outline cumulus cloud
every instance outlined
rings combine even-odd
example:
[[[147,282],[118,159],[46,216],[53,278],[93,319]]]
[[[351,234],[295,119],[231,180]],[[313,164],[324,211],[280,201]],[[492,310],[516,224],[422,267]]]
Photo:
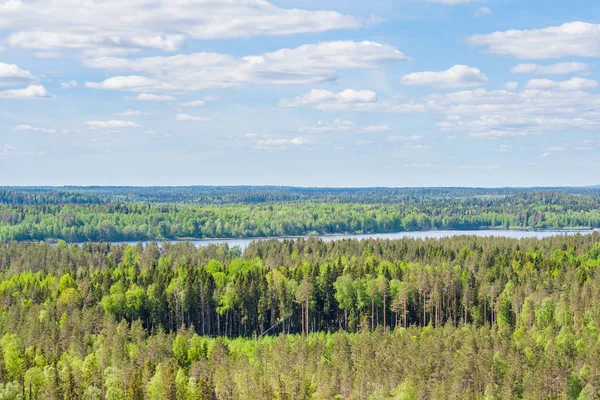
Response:
[[[53,0],[44,1],[43,7],[36,1],[11,0],[0,4],[0,30],[13,31],[7,41],[10,46],[48,51],[65,49],[108,54],[142,49],[169,51],[177,50],[183,46],[187,38],[202,39],[236,38],[260,35],[287,35],[305,33],[315,33],[338,29],[354,29],[366,25],[367,21],[333,11],[290,9],[281,8],[263,0],[195,0],[181,1],[159,0],[109,0],[99,1]]]
[[[467,40],[471,45],[485,48],[486,53],[511,56],[524,59],[549,59],[573,56],[580,57],[600,57],[600,51],[600,24],[595,24],[578,21],[541,29],[500,31],[488,34],[470,36]]]
[[[69,89],[74,88],[78,86],[78,82],[74,80],[70,80],[66,82],[62,82],[60,85],[62,89]]]
[[[473,16],[476,17],[480,17],[486,15],[490,15],[493,13],[492,9],[486,6],[481,6],[483,7],[479,7],[474,13]]]
[[[23,89],[19,89],[0,91],[0,98],[11,99],[36,99],[47,98],[51,96],[49,94],[43,86],[39,85],[30,85]]]
[[[86,82],[85,86],[89,88],[103,89],[141,91],[167,89],[172,89],[173,87],[161,83],[157,80],[151,79],[141,76],[129,75],[131,76],[117,76],[109,78],[101,82]]]
[[[564,62],[548,65],[540,65],[532,63],[525,63],[519,64],[512,68],[511,67],[511,72],[517,74],[551,75],[558,74],[584,73],[589,71],[590,67],[588,64],[580,62]]]
[[[300,133],[313,134],[327,134],[331,133],[338,134],[349,134],[372,133],[378,133],[390,131],[390,127],[385,125],[379,125],[359,126],[353,121],[339,119],[335,119],[332,123],[322,122],[318,122],[317,124],[300,128]]]
[[[175,118],[178,121],[210,121],[210,119],[203,117],[194,116],[182,113],[178,114],[177,114]]]
[[[27,151],[21,151],[17,149],[17,147],[10,145],[4,144],[6,145],[0,145],[0,157],[3,156],[38,156],[46,154],[44,151],[35,150]]]
[[[16,147],[9,145],[5,145],[7,144],[3,145],[0,145],[0,156],[3,156],[15,153],[17,149]]]
[[[375,92],[368,90],[359,90],[347,89],[337,93],[326,90],[314,89],[293,99],[284,99],[279,102],[280,106],[288,107],[311,106],[327,103],[369,103],[377,101],[377,96]]]
[[[593,82],[578,80],[554,83],[550,89],[520,89],[514,84],[507,89],[493,90],[477,89],[434,94],[406,101],[397,98],[379,99],[375,92],[369,92],[366,100],[360,96],[348,96],[357,101],[340,101],[346,97],[327,91],[312,91],[291,99],[280,100],[280,106],[297,107],[307,107],[324,111],[353,112],[408,113],[425,112],[447,117],[436,124],[442,131],[461,133],[468,137],[484,139],[508,139],[540,134],[563,129],[571,131],[596,129],[600,124],[600,95],[577,89],[594,86]]]
[[[433,168],[435,165],[431,163],[409,163],[411,164],[406,164],[405,163],[404,168],[420,168],[418,169],[425,168]]]
[[[406,113],[415,112],[419,112],[428,110],[427,106],[423,103],[409,102],[402,102],[396,99],[384,101],[379,101],[375,92],[368,90],[361,90],[347,89],[337,93],[326,90],[320,90],[315,89],[291,99],[283,99],[278,102],[279,106],[284,107],[309,107],[317,110],[326,111],[343,111],[366,112]]]
[[[138,128],[141,126],[131,121],[117,120],[110,120],[106,121],[83,121],[90,129],[95,130],[100,129],[111,130],[125,128]]]
[[[168,95],[160,95],[148,93],[141,93],[136,96],[128,99],[130,99],[142,101],[175,101],[176,99],[175,97]]]
[[[576,77],[566,81],[555,81],[548,79],[532,79],[527,82],[526,87],[529,89],[548,89],[571,90],[579,90],[596,88],[598,86],[598,82],[592,79],[580,78],[581,77]]]
[[[600,113],[595,111],[600,104],[600,96],[580,90],[550,90],[528,89],[516,92],[503,90],[489,91],[481,89],[452,93],[445,95],[433,95],[423,99],[432,111],[446,114],[453,117],[444,123],[443,129],[447,131],[462,132],[473,138],[491,139],[516,138],[563,129],[574,130],[587,130],[597,127],[600,123]]]
[[[24,125],[18,125],[14,127],[13,126],[13,131],[30,131],[46,133],[56,133],[56,129],[51,129],[34,127],[30,125],[22,124]]]
[[[424,85],[439,88],[464,88],[481,86],[487,82],[488,78],[477,68],[471,67],[464,65],[456,65],[447,70],[438,72],[431,71],[411,73],[402,77],[401,84],[412,86],[419,85]]]
[[[205,101],[201,100],[196,100],[192,101],[186,102],[180,104],[181,107],[202,107],[206,104]]]
[[[563,146],[547,146],[542,149],[544,157],[548,157],[557,153],[563,152],[567,151],[567,148]]]
[[[288,138],[276,137],[260,139],[254,144],[253,148],[259,150],[269,150],[267,151],[283,150],[287,149],[291,147],[306,147],[314,143],[309,140],[301,136],[296,136],[298,137]]]
[[[223,88],[236,87],[246,84],[308,84],[334,80],[338,70],[376,68],[391,62],[406,61],[407,57],[395,47],[370,41],[357,42],[349,41],[336,41],[304,45],[295,48],[242,57],[235,57],[230,55],[217,53],[198,53],[139,58],[103,57],[87,60],[85,64],[93,68],[110,70],[129,71],[139,74],[154,76],[154,82],[142,79],[136,74],[136,85],[119,85],[125,77],[115,77],[108,80],[115,89],[143,89],[145,84],[149,87],[156,86],[158,80],[163,85],[181,90],[200,90],[212,88]],[[115,79],[117,83],[112,84],[111,79]]]
[[[139,116],[146,115],[148,114],[139,110],[129,109],[128,109],[124,111],[116,114],[116,115],[123,116]]]
[[[474,133],[471,133],[467,136],[474,138],[488,139],[511,138],[529,136],[528,132],[524,131],[512,130],[491,130],[487,131],[483,131]],[[476,120],[474,126],[477,122]]]
[[[30,72],[19,67],[17,65],[0,62],[0,86],[12,86],[27,83],[38,79]]]
[[[396,143],[417,142],[422,140],[424,137],[421,135],[409,135],[405,136],[399,135],[392,135],[394,136],[390,136],[386,137],[387,142]]]

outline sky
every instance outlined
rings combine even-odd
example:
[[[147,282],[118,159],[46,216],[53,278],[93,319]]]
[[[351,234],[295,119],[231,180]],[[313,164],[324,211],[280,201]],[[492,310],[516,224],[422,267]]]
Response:
[[[0,0],[0,185],[273,185],[347,187],[384,186],[580,186],[600,184],[600,90],[600,3],[596,0],[271,0]]]

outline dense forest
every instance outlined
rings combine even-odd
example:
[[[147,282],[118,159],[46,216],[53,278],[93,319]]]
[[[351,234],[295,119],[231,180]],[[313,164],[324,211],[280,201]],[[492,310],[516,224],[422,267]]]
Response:
[[[566,189],[381,189],[322,189],[229,187],[199,187],[185,189],[169,188],[7,188],[0,190],[0,240],[32,241],[61,239],[70,242],[103,241],[139,241],[191,238],[228,238],[290,236],[344,233],[380,233],[440,229],[466,230],[471,229],[529,229],[600,228],[600,190],[592,188]]]
[[[0,399],[263,399],[597,399],[600,391],[600,233],[539,239],[479,238],[465,235],[447,239],[343,240],[326,243],[319,238],[255,241],[244,251],[224,245],[196,248],[190,243],[136,245],[84,244],[6,243],[0,247]]]
[[[34,205],[55,204],[159,203],[214,204],[248,204],[312,202],[317,203],[394,204],[400,202],[414,200],[449,199],[487,197],[504,197],[519,194],[546,192],[600,197],[600,187],[509,188],[462,188],[458,187],[420,188],[317,188],[274,186],[212,186],[154,187],[79,187],[75,186],[49,187],[0,187],[0,203],[7,204]]]

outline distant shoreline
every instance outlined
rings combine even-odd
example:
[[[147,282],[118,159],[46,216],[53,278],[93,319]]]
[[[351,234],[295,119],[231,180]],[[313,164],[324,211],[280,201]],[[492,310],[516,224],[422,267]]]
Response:
[[[423,238],[442,238],[450,236],[475,235],[479,232],[495,232],[534,233],[555,233],[558,235],[567,233],[576,234],[591,234],[595,232],[599,232],[600,228],[588,228],[532,229],[501,229],[497,228],[493,229],[488,228],[484,229],[470,229],[466,230],[454,229],[407,231],[372,233],[342,233],[326,234],[270,236],[248,237],[222,238],[189,238],[134,240],[102,240],[79,242],[71,242],[65,241],[66,243],[82,245],[88,243],[105,243],[122,244],[145,243],[155,242],[158,243],[164,242],[179,243],[203,243],[244,241],[286,240],[287,239],[296,240],[301,238],[306,239],[313,237],[322,238],[356,239],[365,239],[371,237],[376,237],[382,235],[407,235],[406,238],[410,238],[410,235],[418,235]],[[20,243],[41,243],[56,244],[63,239],[48,239],[37,241],[23,241]],[[455,235],[439,236],[420,236],[429,233],[456,233]],[[510,236],[501,235],[509,238]],[[400,237],[396,239],[401,239],[404,237]]]

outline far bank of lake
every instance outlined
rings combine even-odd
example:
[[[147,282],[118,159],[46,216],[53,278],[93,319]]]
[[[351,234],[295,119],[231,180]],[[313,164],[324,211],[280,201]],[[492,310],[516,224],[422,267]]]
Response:
[[[354,239],[358,240],[367,239],[386,239],[419,238],[423,239],[430,238],[438,239],[464,235],[472,235],[480,237],[489,237],[493,236],[517,239],[528,238],[538,238],[538,239],[560,235],[588,234],[599,230],[586,229],[588,230],[541,230],[537,231],[519,230],[440,230],[418,231],[372,234],[346,234],[324,235],[313,235],[327,242],[345,239]],[[168,242],[172,243],[187,242],[192,243],[197,247],[203,247],[215,244],[227,244],[231,247],[238,246],[243,250],[253,241],[258,240],[265,240],[276,239],[280,240],[291,239],[296,239],[299,237],[255,237],[257,238],[209,239],[167,240],[158,242]],[[136,244],[139,242],[110,242],[116,244]],[[145,244],[150,242],[141,242]]]

